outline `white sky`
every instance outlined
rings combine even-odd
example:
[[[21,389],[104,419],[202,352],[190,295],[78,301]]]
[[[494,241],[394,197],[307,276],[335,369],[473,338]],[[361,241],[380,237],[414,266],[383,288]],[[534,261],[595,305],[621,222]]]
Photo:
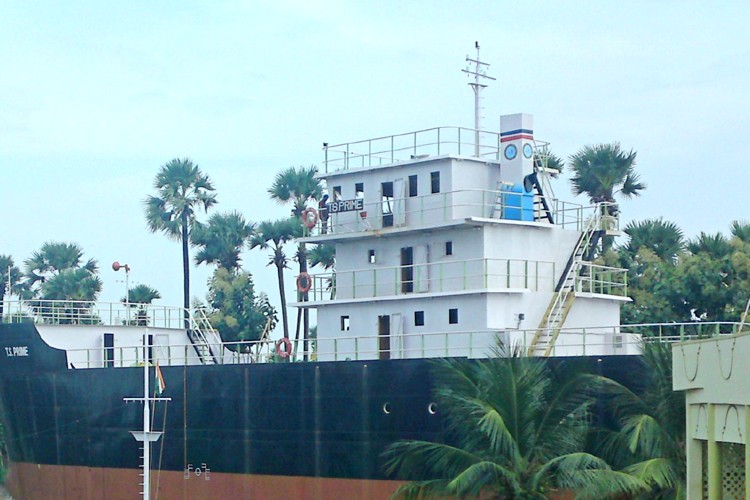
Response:
[[[550,141],[555,152],[565,158],[587,144],[616,141],[638,152],[638,170],[649,187],[642,197],[622,205],[624,221],[664,215],[687,233],[726,231],[732,220],[750,218],[746,205],[750,103],[750,4],[744,2],[643,1],[541,2],[519,1],[455,2],[232,1],[0,2],[0,254],[11,254],[19,264],[46,241],[75,242],[100,263],[106,301],[124,296],[123,275],[109,268],[115,259],[132,266],[131,282],[152,285],[163,294],[162,305],[181,305],[181,261],[179,244],[146,230],[142,206],[158,168],[173,157],[191,157],[217,184],[220,211],[238,209],[253,221],[284,216],[289,212],[268,200],[266,191],[278,169],[322,163],[322,141],[338,143],[444,125],[473,126],[473,95],[461,70],[477,39],[497,81],[485,93],[485,128],[495,130],[499,114],[534,113],[536,138]],[[256,285],[278,303],[274,269],[266,267],[266,254],[246,251],[245,267],[255,275]],[[193,271],[192,292],[202,298],[211,269],[203,266]],[[556,193],[571,200],[566,180],[556,184]]]

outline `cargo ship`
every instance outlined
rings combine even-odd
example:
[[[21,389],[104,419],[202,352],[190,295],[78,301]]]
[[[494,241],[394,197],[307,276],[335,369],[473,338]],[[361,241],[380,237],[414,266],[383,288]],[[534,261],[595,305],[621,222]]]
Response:
[[[401,483],[384,474],[380,457],[385,447],[399,439],[442,439],[445,423],[432,397],[431,360],[450,356],[480,360],[495,355],[498,344],[514,352],[551,359],[587,356],[601,372],[620,378],[639,351],[640,330],[620,327],[620,307],[627,299],[626,270],[596,265],[590,258],[601,239],[619,234],[617,211],[606,204],[585,206],[558,200],[551,187],[555,172],[547,166],[548,144],[536,139],[531,114],[502,115],[498,133],[482,130],[477,117],[475,128],[441,127],[341,144],[324,143],[324,159],[319,174],[329,193],[328,203],[305,210],[303,242],[335,246],[335,272],[298,276],[299,301],[290,305],[317,311],[317,337],[302,349],[291,353],[285,340],[225,343],[201,310],[189,311],[189,329],[183,323],[183,309],[143,305],[137,312],[121,304],[62,302],[6,303],[0,331],[0,410],[10,461],[7,486],[14,498],[134,498],[143,493],[154,498],[388,498]],[[477,103],[483,67],[477,56],[471,74]],[[148,386],[164,388],[160,395],[144,394],[144,372]],[[150,416],[148,428],[143,428],[144,400]],[[133,436],[154,435],[145,447]]]

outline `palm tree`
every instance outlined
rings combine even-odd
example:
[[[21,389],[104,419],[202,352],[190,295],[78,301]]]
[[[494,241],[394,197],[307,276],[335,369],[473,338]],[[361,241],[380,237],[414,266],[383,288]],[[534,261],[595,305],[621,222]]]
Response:
[[[273,221],[264,221],[257,226],[255,234],[250,239],[250,248],[271,249],[271,253],[268,264],[276,266],[278,283],[282,314],[282,320],[284,332],[284,339],[289,337],[288,319],[284,286],[284,269],[288,267],[288,259],[283,250],[284,244],[301,235],[302,231],[299,219],[292,217]]]
[[[630,241],[625,245],[624,250],[632,259],[641,248],[647,248],[667,263],[676,264],[678,256],[685,247],[683,231],[674,223],[658,218],[629,223],[623,231],[630,237]]]
[[[731,232],[732,236],[736,238],[745,243],[750,243],[750,224],[746,221],[742,221],[734,220],[731,225]]]
[[[689,241],[686,248],[693,254],[705,253],[716,259],[727,257],[732,253],[733,249],[726,237],[722,233],[709,234],[703,232],[694,240]]]
[[[443,497],[520,498],[546,498],[545,494],[556,488],[580,489],[587,484],[593,471],[608,479],[610,491],[621,493],[636,491],[643,484],[629,475],[611,470],[603,460],[583,451],[588,430],[587,417],[593,400],[588,377],[571,365],[563,365],[554,372],[541,360],[529,358],[511,358],[474,362],[465,360],[447,359],[436,362],[435,376],[436,384],[435,396],[438,411],[444,414],[448,436],[456,445],[410,440],[399,441],[388,447],[384,455],[387,474],[415,480],[398,489],[396,494],[412,498]]]
[[[638,498],[651,499],[684,498],[686,473],[685,436],[686,429],[685,414],[685,397],[683,393],[672,391],[672,353],[669,345],[661,342],[644,344],[638,387],[629,388],[608,378],[600,378],[604,392],[610,396],[606,401],[607,408],[617,421],[617,429],[604,432],[604,437],[600,441],[600,454],[623,472],[644,483],[645,487]],[[587,491],[594,495],[603,493],[607,487],[607,479],[602,477],[590,483]]]
[[[15,287],[17,287],[21,279],[21,272],[18,267],[15,266],[12,256],[8,255],[0,255],[0,290],[3,292],[0,295],[0,321],[2,321],[4,310],[4,301],[6,293],[10,296]]]
[[[327,270],[332,269],[335,265],[335,246],[330,244],[318,244],[311,248],[308,253],[308,257],[311,267],[320,266]]]
[[[82,248],[74,243],[67,243],[45,242],[40,250],[33,253],[31,257],[24,262],[25,267],[24,280],[22,288],[22,294],[25,299],[38,298],[44,300],[84,300],[91,301],[95,300],[101,290],[101,282],[97,275],[98,271],[98,265],[96,260],[90,259],[84,262]]]
[[[97,321],[89,312],[89,305],[80,302],[95,302],[102,288],[102,283],[98,275],[98,265],[95,259],[83,260],[83,251],[79,245],[72,243],[45,242],[39,251],[34,252],[25,262],[24,280],[20,288],[21,297],[36,311],[46,315],[55,315],[61,322],[74,321]],[[60,301],[52,306],[41,301]]]
[[[146,306],[151,304],[154,300],[162,298],[159,291],[145,284],[140,284],[128,289],[128,297],[122,297],[121,302],[126,303],[131,307],[137,307],[135,324],[139,326],[148,326],[148,312]]]
[[[25,280],[24,286],[29,294],[33,296],[39,295],[43,286],[47,280],[65,270],[83,268],[94,275],[98,270],[97,262],[93,258],[83,263],[83,249],[75,243],[67,243],[45,242],[40,250],[33,253],[31,257],[24,262],[25,268],[24,276]]]
[[[299,167],[290,167],[277,174],[272,185],[268,190],[270,197],[278,202],[283,204],[292,203],[292,216],[299,220],[309,201],[314,201],[322,196],[322,187],[319,180],[315,178],[318,168],[314,166],[306,167]],[[303,317],[303,330],[304,346],[303,351],[307,354],[307,340],[309,333],[309,313],[308,308],[299,309],[297,324],[297,341],[299,340],[300,312]],[[299,264],[299,273],[307,272],[307,258],[306,247],[304,243],[299,243],[296,258]],[[309,293],[305,292],[301,294],[301,301],[307,301]]]
[[[330,244],[318,244],[311,248],[308,253],[308,257],[311,267],[321,266],[326,270],[332,270],[335,266],[335,246]],[[328,288],[331,292],[331,299],[335,299],[335,273],[332,273],[330,278],[328,278]]]
[[[245,220],[244,216],[236,211],[226,213],[213,214],[205,225],[196,220],[190,236],[192,243],[200,248],[194,258],[196,264],[215,264],[229,270],[238,270],[240,266],[240,254],[249,238],[253,233],[255,225]]]
[[[191,160],[175,158],[161,167],[154,180],[154,187],[157,191],[157,196],[148,196],[144,202],[147,225],[151,232],[161,231],[169,238],[181,241],[183,260],[183,284],[185,328],[189,328],[190,291],[189,273],[190,269],[189,254],[189,234],[196,220],[196,210],[201,207],[206,211],[217,202],[213,186],[208,176],[202,172]]]
[[[587,194],[592,203],[615,202],[614,194],[619,193],[626,197],[637,196],[647,186],[639,181],[639,176],[635,171],[636,152],[632,150],[628,152],[623,151],[619,143],[601,144],[591,146],[586,146],[570,157],[570,166],[574,175],[571,181],[574,195]]]

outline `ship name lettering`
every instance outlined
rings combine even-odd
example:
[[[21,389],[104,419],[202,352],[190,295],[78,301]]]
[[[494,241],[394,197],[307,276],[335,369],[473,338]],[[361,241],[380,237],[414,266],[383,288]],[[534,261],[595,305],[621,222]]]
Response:
[[[358,199],[345,200],[341,200],[328,204],[329,212],[334,213],[352,211],[361,211],[363,208],[363,198],[356,198]]]
[[[8,357],[29,356],[28,346],[14,346],[10,347],[5,347],[6,356]]]

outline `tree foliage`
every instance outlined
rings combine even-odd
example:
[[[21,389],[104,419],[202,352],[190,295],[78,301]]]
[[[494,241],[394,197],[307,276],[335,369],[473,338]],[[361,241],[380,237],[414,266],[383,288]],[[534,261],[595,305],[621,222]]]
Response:
[[[607,412],[614,417],[615,425],[599,434],[597,453],[620,471],[644,482],[647,486],[636,498],[650,499],[685,498],[686,459],[685,448],[685,397],[683,393],[672,391],[672,358],[671,347],[664,343],[647,343],[639,360],[641,365],[636,383],[632,388],[602,376],[603,404]],[[604,478],[599,478],[588,485],[584,490],[595,494],[602,491]]]
[[[607,202],[614,203],[615,199],[614,194],[619,193],[625,197],[638,196],[646,186],[640,181],[639,176],[635,169],[636,152],[632,150],[627,152],[621,149],[619,142],[611,144],[599,144],[591,146],[586,146],[570,157],[570,166],[573,173],[571,180],[574,194],[586,194],[593,203]]]
[[[285,339],[289,337],[289,327],[286,303],[286,296],[284,286],[284,269],[288,268],[289,259],[284,251],[284,244],[302,235],[302,230],[298,219],[294,217],[272,221],[263,221],[257,227],[254,235],[250,238],[249,245],[251,249],[257,248],[265,250],[271,249],[268,265],[277,267],[277,279],[281,305],[283,330]]]
[[[206,211],[217,202],[214,187],[209,177],[200,170],[191,160],[175,158],[161,167],[153,183],[158,194],[149,196],[144,201],[147,226],[151,232],[163,232],[168,238],[180,241],[182,245],[183,269],[183,306],[185,310],[185,319],[186,329],[189,325],[190,289],[189,235],[196,220],[196,211],[201,208]]]
[[[633,302],[623,305],[622,318],[624,323],[682,322],[697,318],[703,318],[708,321],[738,321],[750,296],[750,231],[747,224],[736,221],[730,225],[730,235],[700,233],[696,238],[686,241],[681,230],[673,223],[657,219],[650,219],[639,222],[632,222],[624,229],[631,239],[626,244],[618,248],[614,264],[628,268],[628,290]]]
[[[239,269],[241,264],[240,254],[254,230],[254,224],[248,221],[237,211],[226,213],[219,213],[211,215],[206,224],[195,221],[190,237],[193,244],[200,248],[194,257],[196,264],[216,264],[227,269]]]
[[[276,310],[270,303],[268,296],[264,293],[256,293],[251,273],[245,272],[237,272],[220,266],[215,271],[209,283],[209,289],[207,297],[209,306],[211,310],[209,318],[212,324],[219,332],[223,341],[228,342],[250,341],[259,340],[264,330],[272,330],[277,322]]]
[[[92,259],[84,261],[82,248],[74,243],[45,242],[40,250],[36,251],[24,263],[25,270],[23,283],[21,285],[21,295],[27,299],[82,301],[95,301],[102,288],[102,283],[98,275],[98,265],[96,260]]]
[[[588,415],[593,401],[591,378],[574,365],[563,366],[553,372],[543,360],[528,358],[496,359],[480,363],[466,360],[447,359],[437,362],[435,370],[435,401],[447,425],[448,439],[444,442],[405,440],[394,443],[384,453],[386,473],[412,480],[395,493],[410,498],[446,497],[519,498],[545,498],[550,491],[558,488],[579,490],[589,483],[594,472],[607,480],[608,488],[619,494],[641,491],[645,487],[642,481],[630,475],[612,470],[604,460],[583,450],[589,428]]]

